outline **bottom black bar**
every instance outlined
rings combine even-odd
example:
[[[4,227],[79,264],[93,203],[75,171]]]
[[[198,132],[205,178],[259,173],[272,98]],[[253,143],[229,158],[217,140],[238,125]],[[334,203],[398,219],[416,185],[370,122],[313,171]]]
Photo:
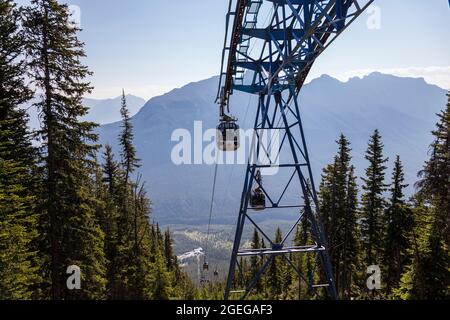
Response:
[[[249,301],[245,302],[235,301],[124,301],[101,301],[97,302],[85,301],[69,301],[57,302],[47,301],[43,302],[33,301],[28,302],[2,301],[0,305],[0,310],[4,314],[9,311],[16,317],[24,312],[29,312],[34,315],[45,314],[46,318],[83,319],[94,316],[102,317],[107,314],[111,314],[116,317],[128,320],[135,319],[193,319],[223,319],[227,318],[240,319],[282,319],[282,317],[294,317],[300,319],[306,319],[310,316],[316,319],[335,319],[339,317],[363,319],[369,318],[393,316],[399,311],[403,320],[410,314],[417,317],[421,311],[429,317],[435,314],[444,315],[448,310],[448,301]]]

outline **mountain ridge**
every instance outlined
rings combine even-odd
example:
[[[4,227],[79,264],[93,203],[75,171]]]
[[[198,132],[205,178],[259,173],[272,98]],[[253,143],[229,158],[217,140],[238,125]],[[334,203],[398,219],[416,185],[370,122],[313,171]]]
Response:
[[[445,90],[426,83],[424,79],[400,77],[376,73],[360,78],[356,77],[343,82],[329,76],[322,76],[305,85],[300,94],[299,102],[302,113],[315,179],[318,186],[322,168],[332,160],[337,148],[335,141],[342,131],[351,141],[353,160],[359,176],[363,174],[366,164],[364,154],[370,134],[377,128],[381,131],[385,148],[385,154],[392,162],[397,153],[403,158],[407,181],[411,185],[408,193],[412,193],[412,185],[427,156],[428,147],[432,140],[430,133],[436,121],[435,114],[442,109],[446,102]],[[172,132],[177,129],[186,129],[192,133],[194,121],[202,121],[204,128],[214,128],[218,118],[217,106],[214,102],[217,88],[218,77],[212,77],[201,81],[191,83],[149,100],[132,119],[135,132],[135,143],[138,155],[142,160],[141,172],[148,185],[148,191],[153,200],[154,208],[154,218],[163,224],[183,223],[188,224],[205,223],[211,191],[213,167],[205,165],[176,166],[171,163],[171,150],[176,143],[171,140]],[[234,223],[242,182],[243,165],[233,166],[221,166],[218,179],[217,223]],[[256,99],[236,91],[231,100],[232,113],[238,117],[242,128],[251,128]],[[99,128],[100,142],[111,144],[118,155],[117,138],[121,123],[110,123]],[[390,171],[386,171],[386,180],[390,181]],[[262,213],[261,219],[267,219]]]

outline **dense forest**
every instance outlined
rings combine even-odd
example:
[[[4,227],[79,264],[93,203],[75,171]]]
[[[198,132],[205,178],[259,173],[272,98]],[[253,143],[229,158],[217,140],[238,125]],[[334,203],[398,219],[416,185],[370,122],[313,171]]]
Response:
[[[97,124],[81,120],[88,112],[81,99],[93,90],[87,79],[92,73],[82,62],[86,54],[76,34],[81,30],[71,24],[67,6],[52,0],[32,0],[30,6],[20,8],[11,0],[0,0],[0,300],[55,299],[59,300],[102,299],[219,299],[223,297],[223,283],[212,283],[199,287],[192,282],[178,265],[170,232],[151,222],[151,202],[139,173],[140,161],[133,143],[133,129],[124,92],[121,106],[122,130],[117,138],[121,149],[120,155],[114,155],[110,146],[100,146],[94,130]],[[386,177],[388,159],[383,154],[383,145],[380,133],[375,131],[369,142],[366,157],[369,164],[363,177],[361,190],[351,162],[351,145],[343,134],[338,140],[338,151],[331,164],[324,169],[319,192],[323,226],[327,235],[336,284],[340,299],[441,299],[450,297],[449,241],[450,197],[450,101],[439,116],[428,159],[419,175],[415,195],[407,200],[403,192],[406,186],[400,157],[396,157],[390,183]],[[254,298],[275,299],[325,299],[323,291],[310,292],[307,286],[282,259],[275,258],[255,291]],[[369,292],[366,287],[366,266],[379,264],[383,277],[383,290]],[[22,105],[37,97],[33,104],[39,111],[41,127],[32,133],[27,126],[28,116]],[[70,290],[66,284],[68,266],[78,266],[81,271],[81,290]],[[306,220],[299,225],[294,241],[297,246],[312,242]],[[254,257],[241,263],[244,276],[251,277],[265,258]],[[312,275],[313,261],[309,256],[292,257],[298,267]],[[254,249],[266,246],[256,230],[251,241]],[[282,235],[279,229],[275,237],[281,241]]]
[[[416,185],[417,193],[408,200],[403,193],[406,186],[400,155],[393,160],[393,170],[389,183],[386,174],[388,158],[384,157],[382,138],[377,129],[370,138],[365,157],[368,163],[362,182],[362,190],[359,190],[355,169],[351,162],[351,144],[343,134],[337,141],[338,149],[333,161],[323,171],[319,192],[319,200],[321,207],[321,219],[327,238],[335,282],[340,299],[450,299],[449,221],[450,217],[450,93],[449,101],[444,111],[438,115],[438,122],[433,135],[435,139],[430,148],[430,158],[419,173],[419,180]],[[301,279],[287,262],[279,257],[274,258],[267,272],[255,289],[254,299],[326,299],[325,289],[311,290],[309,281],[320,283],[321,274],[314,272],[314,257],[310,255],[297,255],[290,258],[307,279]],[[254,276],[264,262],[264,258],[253,257],[247,260],[241,260],[242,272],[247,282]],[[303,218],[297,229],[293,242],[297,246],[313,244],[307,219]],[[378,265],[381,273],[381,290],[369,290],[367,286],[367,266]],[[255,228],[251,243],[253,249],[265,248],[264,240]],[[275,233],[275,243],[280,243],[283,238],[280,228]]]
[[[136,173],[139,163],[133,143],[133,128],[131,124],[124,94],[121,111],[122,119],[122,132],[118,138],[121,146],[120,159],[115,159],[110,147],[106,145],[102,156],[93,130],[97,124],[79,120],[89,111],[82,104],[82,98],[93,89],[85,79],[91,73],[81,62],[84,56],[83,45],[77,38],[78,29],[69,22],[68,8],[54,0],[33,0],[30,7],[18,8],[11,0],[0,0],[0,270],[0,299],[189,299],[195,291],[186,275],[179,270],[170,233],[161,231],[159,226],[150,223],[151,203],[145,192],[144,184]],[[27,130],[27,116],[21,105],[36,96],[41,97],[35,104],[40,113],[41,129],[35,133]],[[82,286],[80,290],[69,290],[66,285],[68,266],[77,266],[81,269]],[[103,160],[101,165],[97,160],[101,155]]]

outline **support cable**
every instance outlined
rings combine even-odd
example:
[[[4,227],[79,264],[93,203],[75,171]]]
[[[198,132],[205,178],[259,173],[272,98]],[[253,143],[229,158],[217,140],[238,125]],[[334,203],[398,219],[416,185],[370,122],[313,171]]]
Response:
[[[207,232],[205,249],[204,260],[205,264],[207,261],[207,257],[209,244],[209,240],[211,227],[212,217],[214,203],[216,184],[217,180],[218,164],[218,152],[216,152],[216,158],[214,174],[213,184],[211,200],[210,207],[209,216],[208,227]]]

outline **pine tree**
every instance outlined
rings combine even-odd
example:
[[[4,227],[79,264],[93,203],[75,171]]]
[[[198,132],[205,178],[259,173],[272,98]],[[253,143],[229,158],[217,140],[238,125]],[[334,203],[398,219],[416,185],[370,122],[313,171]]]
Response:
[[[120,171],[117,162],[115,161],[112,149],[109,145],[106,145],[103,157],[103,164],[101,170],[102,172],[97,174],[97,188],[96,197],[101,200],[102,206],[98,214],[101,227],[105,235],[105,242],[104,249],[107,261],[107,286],[108,298],[112,299],[117,297],[118,287],[117,281],[118,253],[118,219],[119,215],[117,203],[119,195],[118,190],[120,179]]]
[[[171,297],[172,293],[172,286],[171,275],[167,269],[165,261],[161,248],[158,248],[155,253],[154,258],[155,259],[154,266],[154,271],[146,276],[151,277],[152,289],[149,293],[152,300],[167,300]]]
[[[166,262],[167,269],[170,271],[174,271],[176,268],[176,257],[173,251],[173,242],[170,231],[171,230],[167,229],[164,234],[164,254]]]
[[[283,285],[283,276],[282,272],[283,266],[283,262],[279,256],[274,256],[271,261],[268,268],[267,277],[267,283],[269,294],[270,299],[279,299],[282,293]],[[280,228],[277,228],[275,235],[274,243],[279,245],[282,241],[282,234]]]
[[[383,146],[380,135],[378,130],[375,130],[374,134],[371,136],[365,158],[369,161],[369,165],[365,172],[365,178],[362,179],[364,183],[363,188],[364,192],[362,196],[361,223],[362,247],[365,256],[364,260],[366,267],[375,264],[381,265],[383,230],[383,214],[385,207],[385,202],[383,194],[387,187],[384,181],[385,177],[386,163],[388,159],[383,157]]]
[[[179,299],[180,300],[198,300],[199,298],[199,293],[197,289],[193,283],[185,273],[181,273],[180,276],[180,280],[178,284],[178,289],[180,293],[175,297]],[[224,290],[220,291],[223,293]]]
[[[447,248],[450,247],[450,234],[449,230],[450,218],[449,211],[450,213],[450,91],[447,95],[448,101],[446,108],[438,115],[439,121],[436,125],[436,129],[432,132],[435,139],[431,146],[431,156],[425,165],[424,169],[419,174],[420,180],[417,185],[420,194],[431,202],[437,208],[437,215],[435,218],[436,229],[440,229],[439,234],[443,236],[441,240],[443,240]]]
[[[445,275],[445,271],[440,266],[445,265],[445,257],[441,254],[434,256],[431,249],[430,242],[433,224],[434,208],[417,194],[413,197],[414,203],[413,211],[414,219],[414,227],[412,231],[412,235],[410,240],[411,246],[409,253],[412,258],[411,264],[406,267],[406,271],[401,277],[399,287],[392,290],[394,298],[405,299],[438,299],[433,292],[435,288],[435,280]]]
[[[261,281],[261,296],[262,294],[264,298],[267,298],[268,294],[268,289],[269,287],[267,281],[268,275],[267,277],[267,272],[266,272],[261,275],[260,283]],[[265,242],[264,237],[260,237],[261,241],[260,248],[262,249],[266,249],[267,247]],[[261,260],[261,265],[265,265],[263,264],[267,261],[267,257],[263,256],[262,256],[260,260]]]
[[[32,0],[30,7],[26,8],[24,28],[27,36],[27,49],[31,78],[35,87],[42,92],[42,100],[35,104],[42,114],[43,126],[39,132],[42,143],[42,165],[44,178],[42,191],[42,227],[45,238],[43,245],[48,255],[48,260],[44,265],[43,274],[50,274],[51,297],[55,299],[101,299],[105,297],[105,268],[106,262],[103,249],[104,235],[96,218],[94,197],[90,192],[93,182],[95,164],[94,160],[96,148],[94,144],[97,138],[93,131],[95,124],[79,120],[88,113],[82,102],[83,96],[91,91],[90,84],[84,80],[91,72],[81,64],[81,59],[85,56],[82,43],[77,38],[78,29],[71,24],[67,5],[63,5],[54,0]],[[66,268],[71,265],[80,266],[82,278],[82,289],[70,291],[66,288]]]
[[[122,166],[124,170],[125,174],[125,184],[129,182],[129,178],[130,174],[134,172],[134,170],[140,166],[139,163],[140,160],[136,157],[136,152],[135,148],[133,144],[133,126],[130,117],[126,99],[125,93],[123,90],[122,97],[122,103],[120,111],[122,119],[122,131],[119,138],[120,145],[122,149],[121,153],[122,161]]]
[[[354,168],[350,165],[351,157],[350,143],[342,133],[337,142],[338,146],[338,152],[334,159],[334,163],[327,166],[323,172],[319,195],[321,210],[321,220],[324,225],[324,229],[328,239],[329,253],[334,274],[336,287],[341,298],[349,298],[351,294],[351,285],[352,281],[351,276],[356,268],[358,252],[357,217],[357,209],[358,205],[357,196],[358,191],[355,177],[354,176]]]
[[[355,170],[354,166],[350,166],[346,180],[347,185],[346,190],[346,203],[344,214],[342,231],[343,235],[342,256],[341,286],[340,291],[340,295],[342,299],[350,299],[353,297],[355,277],[358,267],[360,251],[360,246],[359,242],[360,236],[358,230],[358,186],[356,181],[357,179],[354,172]]]
[[[116,283],[118,290],[113,298],[120,299],[167,299],[173,292],[173,286],[175,279],[181,279],[181,275],[176,262],[176,258],[173,253],[172,243],[170,232],[163,235],[158,225],[154,226],[150,224],[151,202],[145,191],[145,183],[141,182],[141,178],[139,174],[136,181],[131,180],[130,176],[140,164],[136,156],[136,152],[133,142],[133,130],[126,104],[125,94],[123,92],[121,109],[122,119],[122,131],[118,138],[121,149],[121,161],[119,167],[114,161],[106,161],[105,166],[110,168],[109,172],[116,172],[113,176],[118,177],[117,182],[112,188],[117,195],[115,201],[118,211],[117,226],[117,251],[115,267],[118,271]],[[165,268],[161,267],[160,254],[164,263]],[[106,179],[111,181],[111,175],[106,174]],[[106,153],[112,153],[108,149]]]
[[[118,191],[118,186],[120,178],[120,172],[118,163],[115,161],[114,156],[111,145],[105,145],[104,159],[103,172],[104,176],[105,176],[103,180],[106,184],[108,188],[108,193],[113,199],[117,199]]]
[[[390,190],[391,194],[389,206],[385,212],[384,218],[386,229],[384,244],[384,253],[385,281],[387,294],[398,285],[401,277],[409,260],[408,250],[410,246],[409,240],[411,229],[413,225],[413,216],[412,211],[405,202],[403,190],[409,185],[404,183],[404,178],[403,167],[399,156],[397,156],[394,166],[392,177],[392,186]]]
[[[253,279],[257,274],[261,268],[261,258],[257,256],[252,256],[250,259],[250,278]],[[255,227],[253,234],[251,242],[251,247],[254,251],[260,249],[261,244],[258,230]],[[255,289],[256,293],[260,293],[262,289],[262,281],[257,281],[259,282],[255,285]]]
[[[131,227],[128,229],[132,232],[127,235],[131,246],[127,249],[131,249],[128,266],[130,271],[128,275],[131,298],[142,300],[149,299],[153,296],[155,299],[165,299],[165,294],[152,292],[152,274],[156,272],[158,274],[157,282],[156,291],[164,289],[160,287],[161,281],[166,284],[164,290],[171,293],[171,278],[166,283],[164,271],[171,276],[167,269],[167,264],[164,255],[164,239],[158,225],[157,235],[156,239],[151,237],[149,219],[151,203],[147,196],[145,189],[145,185],[140,183],[139,179],[133,186],[132,206],[128,208],[132,211]],[[154,297],[156,293],[158,298]],[[163,265],[159,265],[162,261]]]
[[[417,185],[419,189],[416,198],[417,203],[415,207],[415,226],[412,239],[413,245],[412,253],[413,260],[406,273],[402,276],[400,288],[394,292],[403,299],[448,299],[450,295],[450,257],[449,253],[450,185],[450,94],[448,94],[449,100],[445,109],[438,115],[439,120],[433,133],[435,139],[431,146],[431,157],[425,164],[424,168],[419,174],[420,180]]]
[[[313,272],[314,266],[313,255],[307,254],[299,254],[295,256],[296,265],[297,269],[301,271],[305,277],[305,279],[298,277],[297,281],[296,290],[294,294],[298,300],[302,300],[311,299],[311,294],[310,287],[311,281],[315,281]],[[297,227],[296,232],[294,239],[294,246],[303,246],[312,245],[313,243],[310,232],[311,229],[309,221],[305,215],[303,215],[300,223]]]
[[[0,299],[29,299],[36,296],[33,291],[37,290],[37,285],[41,280],[37,271],[39,263],[38,256],[35,247],[38,234],[37,225],[37,218],[34,205],[36,199],[34,187],[36,180],[33,176],[35,164],[35,151],[30,142],[31,137],[27,130],[27,118],[24,111],[18,107],[30,98],[30,92],[24,83],[24,62],[21,54],[25,44],[23,34],[19,31],[20,13],[13,1],[5,0],[0,0],[0,167]]]
[[[335,175],[333,179],[334,183],[332,187],[335,198],[333,199],[335,208],[332,218],[332,222],[334,226],[334,230],[332,234],[333,242],[332,247],[330,247],[330,255],[337,289],[342,297],[345,286],[343,282],[344,264],[344,260],[346,257],[346,252],[343,250],[346,243],[346,220],[348,212],[347,207],[347,189],[349,166],[351,160],[349,143],[345,136],[342,134],[337,142],[338,146],[338,153],[335,158],[334,171]]]
[[[334,185],[335,169],[334,165],[329,164],[323,169],[321,182],[319,188],[319,199],[321,211],[321,222],[323,225],[324,231],[327,236],[327,240],[329,248],[333,247],[334,239],[336,234],[334,220],[336,217],[336,215],[332,213],[336,211],[335,203],[334,198],[335,199]]]
[[[174,241],[171,234],[170,229],[167,229],[164,234],[164,247],[163,247],[167,270],[170,274],[172,280],[171,287],[172,287],[171,291],[174,298],[178,299],[182,294],[183,296],[187,286],[191,286],[193,284],[187,283],[191,280],[187,276],[181,269],[178,263],[177,257],[174,251]]]
[[[149,297],[150,293],[147,287],[150,280],[148,273],[150,263],[150,259],[146,260],[145,256],[150,255],[151,245],[148,222],[146,218],[149,213],[149,201],[145,196],[144,187],[138,182],[131,182],[129,176],[137,166],[136,152],[133,143],[133,133],[126,102],[125,94],[123,92],[121,109],[122,121],[122,131],[118,138],[121,149],[121,159],[120,164],[110,161],[105,164],[109,172],[115,172],[116,182],[110,186],[114,191],[115,203],[118,209],[117,226],[117,254],[115,258],[115,266],[117,270],[115,284],[116,288],[113,299],[137,299],[141,300]],[[112,178],[108,174],[104,177],[108,180]],[[106,153],[112,153],[112,149],[108,148]]]

